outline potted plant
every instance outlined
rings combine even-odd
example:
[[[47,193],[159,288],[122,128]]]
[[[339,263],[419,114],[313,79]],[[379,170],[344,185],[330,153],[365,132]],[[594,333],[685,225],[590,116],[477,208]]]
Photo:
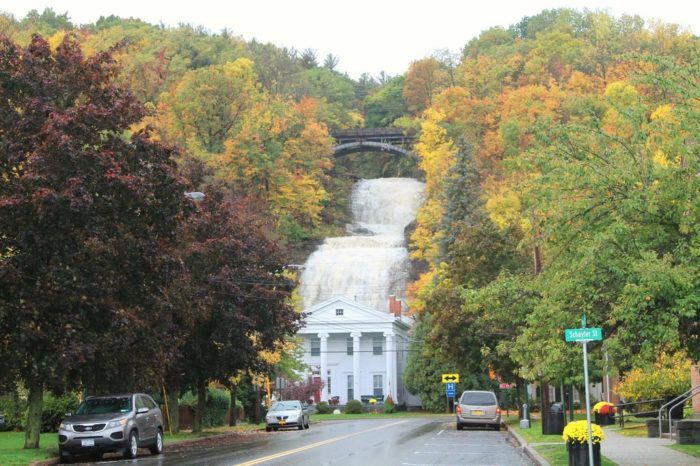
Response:
[[[587,466],[589,463],[588,440],[588,432],[587,421],[583,420],[581,421],[575,421],[568,423],[563,432],[563,438],[566,442],[569,459],[569,466]],[[598,424],[591,423],[593,455],[594,465],[601,466],[600,442],[604,439],[604,434],[602,429]]]
[[[595,420],[596,424],[601,425],[610,425],[614,424],[614,417],[616,409],[612,403],[601,401],[594,405],[593,410],[595,416]]]

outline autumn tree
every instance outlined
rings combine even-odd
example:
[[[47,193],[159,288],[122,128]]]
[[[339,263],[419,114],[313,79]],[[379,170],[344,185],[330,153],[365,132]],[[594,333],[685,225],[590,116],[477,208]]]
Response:
[[[284,270],[286,262],[283,251],[269,234],[270,224],[260,213],[260,208],[224,189],[211,185],[203,202],[197,204],[197,210],[186,227],[184,245],[181,254],[193,303],[198,310],[191,326],[185,330],[187,337],[180,357],[188,380],[196,389],[198,400],[194,429],[200,431],[208,379],[225,381],[243,371],[259,370],[267,368],[260,352],[274,350],[298,329],[301,316],[290,306],[289,299],[294,283]]]
[[[25,49],[4,38],[0,39],[0,223],[3,229],[0,238],[0,327],[3,337],[0,343],[0,365],[15,370],[30,392],[25,448],[38,448],[44,386],[60,390],[82,384],[88,392],[106,387],[126,389],[144,385],[159,372],[163,344],[158,328],[168,318],[163,309],[160,290],[170,282],[170,262],[163,250],[172,240],[176,225],[183,218],[183,188],[175,172],[172,149],[152,141],[146,131],[126,135],[125,131],[144,116],[144,109],[128,91],[112,84],[118,71],[110,51],[85,58],[74,38],[67,35],[54,52],[40,36],[35,36]]]

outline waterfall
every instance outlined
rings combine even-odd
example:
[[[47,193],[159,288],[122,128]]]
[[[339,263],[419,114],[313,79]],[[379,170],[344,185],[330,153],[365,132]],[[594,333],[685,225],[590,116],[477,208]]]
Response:
[[[392,294],[404,299],[409,267],[409,260],[404,237],[404,229],[414,219],[423,199],[424,183],[408,178],[380,178],[360,181],[353,186],[350,202],[353,223],[346,227],[349,236],[328,238],[306,261],[301,278],[301,291],[304,309],[338,295],[379,310],[388,311],[388,296]]]

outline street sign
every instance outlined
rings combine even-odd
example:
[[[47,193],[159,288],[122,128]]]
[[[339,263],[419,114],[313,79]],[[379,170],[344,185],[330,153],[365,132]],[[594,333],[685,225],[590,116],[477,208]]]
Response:
[[[454,398],[456,395],[456,390],[453,389],[453,390],[446,389],[446,396],[452,398]]]
[[[456,392],[456,383],[452,382],[449,382],[445,384],[446,393],[448,391]]]
[[[451,374],[447,373],[449,374],[442,374],[442,383],[448,383],[452,382],[457,383],[459,382],[459,374]]]
[[[565,329],[565,339],[567,342],[584,341],[593,341],[602,340],[602,328],[579,328],[575,329]]]

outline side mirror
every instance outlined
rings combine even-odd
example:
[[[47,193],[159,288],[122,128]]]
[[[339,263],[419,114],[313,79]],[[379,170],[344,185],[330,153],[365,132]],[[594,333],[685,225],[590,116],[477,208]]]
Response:
[[[137,409],[137,414],[141,414],[149,412],[149,409],[146,407],[142,407]]]

